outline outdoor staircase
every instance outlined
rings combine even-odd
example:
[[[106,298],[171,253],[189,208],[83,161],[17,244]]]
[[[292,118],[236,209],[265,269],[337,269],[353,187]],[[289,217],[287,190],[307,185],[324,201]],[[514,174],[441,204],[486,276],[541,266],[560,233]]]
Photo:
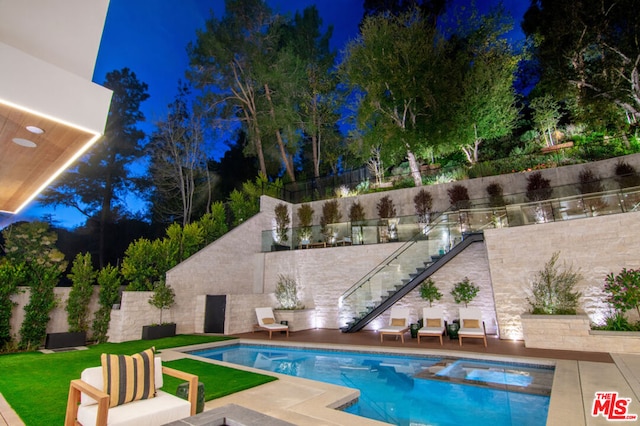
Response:
[[[344,332],[357,332],[418,286],[426,279],[473,243],[484,241],[484,236],[482,232],[476,232],[451,236],[451,231],[459,228],[446,223],[445,217],[440,222],[432,227],[426,235],[422,234],[418,235],[406,243],[340,297],[341,319],[347,323],[340,329]],[[439,244],[443,232],[451,242],[449,250],[443,250]],[[434,236],[437,238],[435,245],[430,238]]]

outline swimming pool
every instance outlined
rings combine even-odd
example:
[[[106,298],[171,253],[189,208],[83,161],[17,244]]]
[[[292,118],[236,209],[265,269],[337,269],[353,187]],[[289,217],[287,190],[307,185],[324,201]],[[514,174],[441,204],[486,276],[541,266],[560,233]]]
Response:
[[[414,356],[271,346],[237,344],[218,348],[191,352],[195,355],[260,369],[359,389],[361,394],[357,403],[345,409],[346,412],[398,425],[493,425],[546,425],[550,390],[554,369],[549,366],[442,357]]]

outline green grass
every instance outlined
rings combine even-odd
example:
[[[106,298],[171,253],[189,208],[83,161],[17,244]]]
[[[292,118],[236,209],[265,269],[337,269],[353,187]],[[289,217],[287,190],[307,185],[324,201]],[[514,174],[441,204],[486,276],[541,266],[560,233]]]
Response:
[[[205,336],[180,335],[170,338],[120,343],[107,343],[91,346],[88,350],[46,354],[35,352],[8,354],[0,355],[0,392],[25,423],[27,425],[63,425],[70,380],[78,378],[83,369],[100,365],[100,357],[101,353],[134,354],[155,345],[157,351],[168,348],[225,340],[228,338]],[[204,383],[206,392],[215,395],[228,386],[236,391],[270,381],[270,376],[264,376],[264,381],[256,380],[255,374],[233,369],[225,369],[223,373],[215,366],[205,363],[176,361],[166,364],[178,369],[185,365],[185,371],[200,375],[200,381]],[[163,390],[175,394],[178,382],[165,376],[166,382]],[[218,374],[222,374],[222,380],[218,379]]]
[[[204,383],[205,395],[205,401],[207,401],[225,396],[240,391],[254,387],[277,379],[273,377],[244,371],[240,375],[239,370],[198,361],[191,359],[181,359],[164,363],[163,365],[193,374],[197,375],[200,382]],[[164,375],[164,379],[163,390],[176,395],[177,387],[182,381],[173,377]]]

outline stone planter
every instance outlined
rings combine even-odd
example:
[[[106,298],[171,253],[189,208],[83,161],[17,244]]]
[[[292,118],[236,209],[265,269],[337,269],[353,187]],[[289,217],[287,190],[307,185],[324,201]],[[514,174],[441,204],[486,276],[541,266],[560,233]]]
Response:
[[[176,323],[170,323],[168,324],[143,326],[142,331],[142,340],[149,340],[175,336],[176,334]]]
[[[49,333],[46,335],[45,346],[46,349],[55,349],[82,346],[86,346],[86,332],[60,332],[58,333]]]
[[[314,329],[315,327],[315,309],[288,310],[274,309],[274,313],[276,317],[276,322],[287,321],[290,333],[303,330]]]

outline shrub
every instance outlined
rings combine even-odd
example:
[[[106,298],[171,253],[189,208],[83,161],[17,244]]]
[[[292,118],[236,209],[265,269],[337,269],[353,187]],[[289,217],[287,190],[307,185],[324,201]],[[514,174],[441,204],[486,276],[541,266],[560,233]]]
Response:
[[[453,288],[451,292],[454,298],[455,302],[459,304],[464,302],[465,307],[476,297],[479,292],[480,288],[476,285],[470,281],[468,277],[466,277],[461,281],[456,283]]]
[[[581,194],[588,194],[601,192],[604,190],[599,176],[590,169],[586,168],[579,173],[579,190]]]
[[[90,253],[78,253],[73,263],[71,272],[68,276],[72,282],[72,286],[67,303],[66,309],[67,313],[67,321],[69,325],[69,332],[87,332],[89,328],[89,322],[88,317],[90,300],[93,293],[93,287],[97,274],[93,267]]]
[[[206,245],[216,240],[226,233],[228,230],[225,207],[223,203],[219,201],[212,203],[211,212],[204,215],[199,219],[198,223],[201,225],[204,239],[202,244]]]
[[[627,310],[635,309],[640,317],[640,270],[628,269],[624,268],[620,273],[615,276],[611,272],[605,279],[604,291],[608,294],[607,298],[607,302],[613,306],[616,311],[624,314]]]
[[[626,188],[631,187],[640,186],[640,177],[636,172],[635,168],[631,165],[621,160],[615,164],[615,170],[616,180],[621,188]]]
[[[427,224],[430,222],[430,218],[433,201],[432,197],[430,193],[424,189],[421,189],[414,197],[414,201],[415,211],[418,218],[418,222],[421,223]]]
[[[145,238],[140,238],[130,244],[126,251],[122,264],[121,273],[125,280],[129,281],[127,291],[152,291],[154,283],[163,279],[165,274],[168,269],[168,248],[164,240],[158,239],[151,241]]]
[[[583,277],[571,268],[561,271],[557,264],[559,256],[559,252],[555,252],[542,270],[538,271],[531,285],[531,289],[532,297],[527,297],[527,300],[531,307],[533,314],[564,315],[575,315],[577,310],[578,303],[581,293],[574,290],[575,286]]]
[[[359,224],[365,220],[365,215],[363,206],[356,200],[351,206],[349,212],[349,219],[352,224]]]
[[[279,305],[278,309],[285,309],[289,310],[300,309],[304,309],[304,307],[301,303],[298,297],[298,285],[294,278],[284,275],[279,275],[277,285],[276,283],[275,295]]]
[[[121,283],[119,269],[108,264],[98,272],[97,281],[100,289],[98,299],[100,308],[95,312],[94,319],[92,326],[93,332],[93,339],[99,343],[106,342],[108,337],[107,334],[110,321],[110,316],[113,305],[117,303],[119,299],[119,291]]]
[[[322,207],[322,215],[320,219],[320,223],[322,227],[322,232],[325,237],[327,241],[333,237],[333,228],[328,225],[340,222],[342,216],[339,210],[339,205],[338,200],[334,199],[335,200],[329,200],[324,203]]]
[[[550,185],[550,180],[543,178],[541,172],[535,172],[527,177],[526,198],[530,201],[540,201],[550,199],[553,191]]]
[[[429,306],[432,306],[433,301],[439,300],[442,298],[442,294],[437,287],[433,279],[429,278],[421,283],[419,290],[421,298],[429,301]]]
[[[498,183],[491,183],[486,187],[486,191],[489,197],[489,203],[490,207],[503,207],[506,203],[503,194],[503,190],[502,186]]]
[[[392,218],[396,216],[396,212],[393,200],[387,195],[381,198],[378,202],[376,206],[379,218],[381,219]]]
[[[467,188],[460,184],[456,184],[449,188],[447,192],[449,197],[450,204],[454,210],[463,209],[467,209],[471,208],[471,204]]]
[[[0,353],[8,348],[12,343],[11,326],[12,309],[17,304],[11,300],[11,297],[18,292],[18,286],[26,284],[26,272],[23,264],[14,265],[8,262],[0,262]]]

